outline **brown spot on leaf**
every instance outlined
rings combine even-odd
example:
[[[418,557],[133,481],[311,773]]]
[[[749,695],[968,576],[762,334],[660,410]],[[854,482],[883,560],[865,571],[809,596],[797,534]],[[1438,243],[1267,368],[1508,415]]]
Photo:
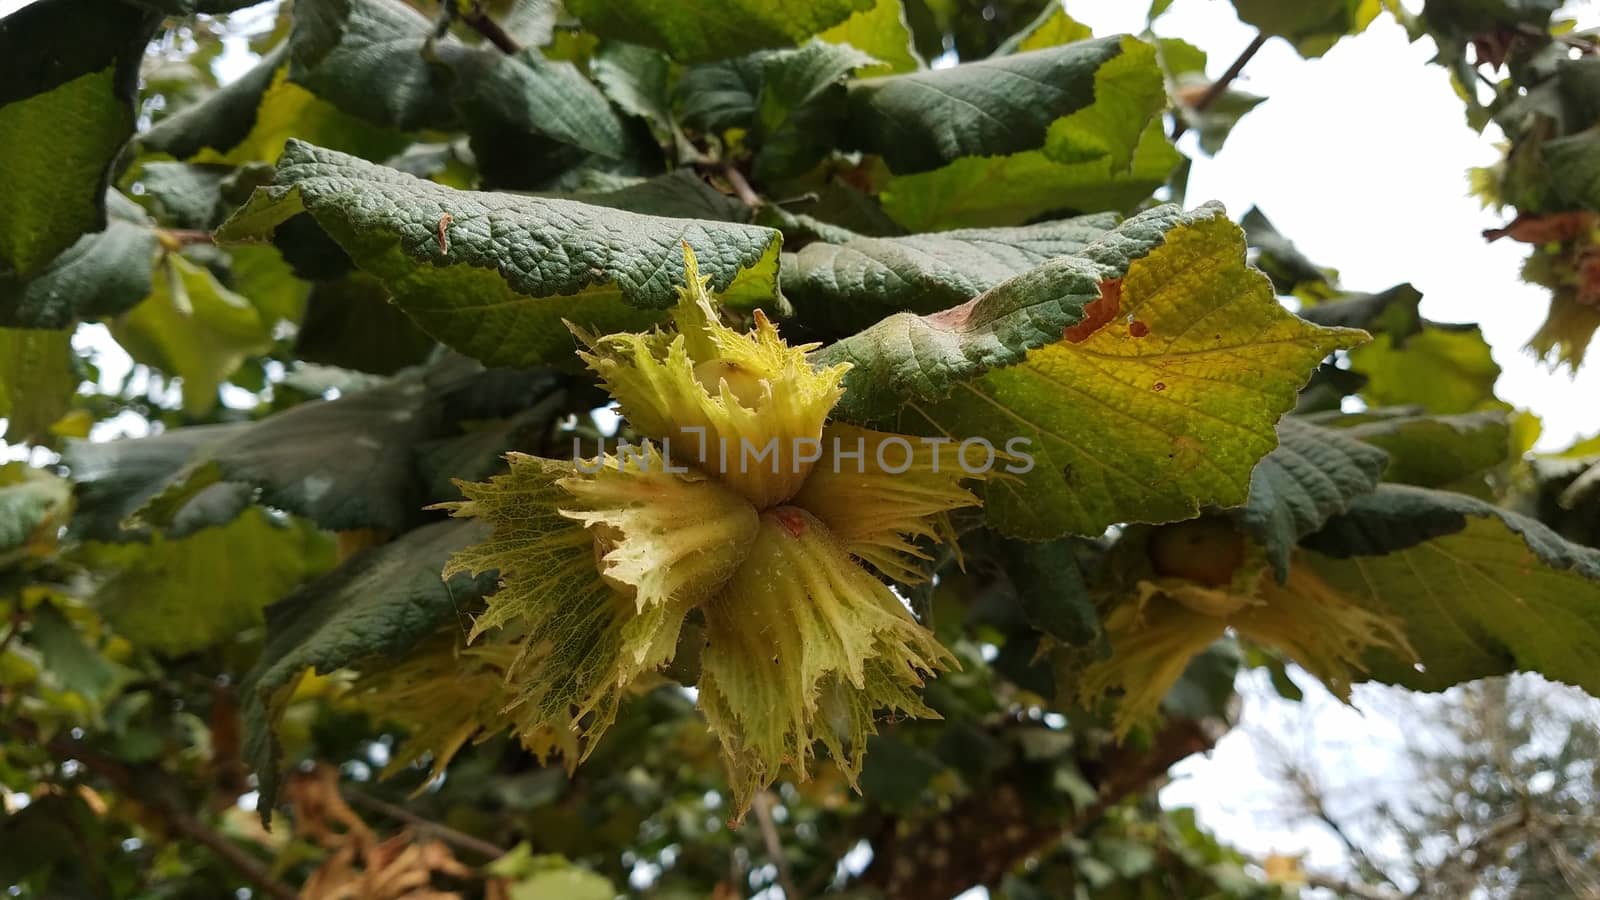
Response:
[[[1084,318],[1076,324],[1065,329],[1062,337],[1069,342],[1081,343],[1114,319],[1120,313],[1121,287],[1121,279],[1110,279],[1099,283],[1100,297],[1084,306]]]
[[[1160,392],[1165,390],[1166,386],[1164,382],[1160,382],[1158,381],[1152,386],[1152,390],[1156,392]]]
[[[1150,329],[1148,325],[1141,320],[1133,319],[1129,325],[1129,332],[1132,337],[1137,338],[1142,338],[1146,336],[1150,333]]]

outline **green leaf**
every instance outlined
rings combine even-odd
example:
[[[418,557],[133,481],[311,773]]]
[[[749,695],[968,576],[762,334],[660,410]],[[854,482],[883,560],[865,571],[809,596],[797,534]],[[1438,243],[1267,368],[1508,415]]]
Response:
[[[820,40],[830,43],[850,45],[879,61],[877,65],[863,69],[859,74],[864,77],[911,72],[922,68],[922,62],[916,53],[900,0],[875,0],[871,7],[857,11],[843,22],[818,34]]]
[[[1428,29],[1454,37],[1467,38],[1480,34],[1505,30],[1515,30],[1524,25],[1532,26],[1542,32],[1549,29],[1552,15],[1562,7],[1561,0],[1434,0],[1426,5],[1423,13]]]
[[[472,188],[476,183],[478,175],[471,163],[470,150],[470,141],[455,140],[448,142],[423,142],[413,143],[402,152],[383,161],[389,167],[448,186],[464,189]]]
[[[996,55],[1050,48],[1093,38],[1093,30],[1073,19],[1058,5],[1047,5],[1041,16],[1028,26],[1012,35],[996,51]]]
[[[1306,386],[1301,391],[1295,410],[1296,414],[1311,415],[1339,411],[1346,397],[1355,394],[1365,382],[1365,377],[1351,371],[1347,368],[1340,368],[1336,363],[1325,361],[1316,368]]]
[[[755,175],[769,182],[797,175],[812,167],[835,147],[846,116],[847,96],[843,83],[848,74],[876,63],[873,58],[851,46],[814,40],[797,49],[759,52],[745,57],[689,68],[678,85],[685,121],[691,128],[712,133],[738,128],[750,132],[739,140],[758,150],[755,159]]]
[[[941,399],[951,395],[961,381],[979,377],[990,369],[1023,363],[1028,351],[1062,340],[1063,330],[1084,320],[1086,307],[1100,295],[1102,281],[1124,277],[1132,263],[1163,243],[1168,233],[1188,223],[1206,220],[1220,214],[1219,206],[1204,206],[1188,214],[1169,204],[1132,217],[1074,254],[1054,259],[1009,279],[959,306],[925,316],[899,314],[812,354],[813,364],[820,367],[849,362],[853,367],[844,380],[846,392],[835,408],[835,415],[847,421],[880,422],[893,418],[910,401]]]
[[[549,59],[533,47],[510,55],[488,46],[467,46],[450,37],[434,39],[432,23],[401,0],[307,0],[298,6],[286,50],[287,66],[277,70],[264,97],[254,131],[261,132],[271,119],[270,139],[246,141],[247,153],[271,159],[291,136],[378,160],[401,149],[395,131],[466,129],[486,155],[495,142],[552,142],[609,158],[622,157],[629,148],[620,122],[600,90],[570,62]]]
[[[932,313],[958,304],[1052,258],[1079,252],[1115,225],[1116,216],[1101,214],[1014,228],[975,229],[885,238],[853,237],[840,243],[816,241],[782,258],[782,290],[798,311],[799,321],[811,330],[848,334],[895,312]]]
[[[1133,218],[1075,256],[1060,258],[1006,282],[962,306],[923,318],[901,313],[815,354],[818,364],[853,362],[837,417],[895,422],[894,430],[963,439],[982,437],[998,450],[1020,437],[1035,460],[1031,470],[990,480],[985,505],[990,524],[1009,535],[1037,539],[1069,533],[1096,534],[1118,521],[1173,521],[1196,516],[1201,506],[1233,506],[1245,503],[1251,468],[1277,444],[1274,426],[1318,361],[1335,349],[1352,346],[1365,336],[1359,332],[1316,327],[1281,308],[1265,278],[1244,263],[1244,236],[1215,205],[1184,214],[1167,206]],[[1120,300],[1089,310],[1089,304],[1107,290]],[[1062,332],[1094,316],[1068,336]]]
[[[993,156],[1040,149],[1053,122],[1096,103],[1097,70],[1127,50],[1123,38],[1105,38],[1028,53],[992,58],[946,68],[856,81],[850,85],[847,139],[852,148],[881,155],[896,174],[902,175],[933,170],[967,156]],[[1128,38],[1128,47],[1138,43]]]
[[[1101,66],[1094,74],[1094,102],[1050,124],[1044,153],[1054,161],[1069,164],[1109,158],[1113,174],[1128,170],[1146,127],[1158,117],[1167,104],[1167,94],[1154,46],[1132,38],[1122,38],[1121,53]]]
[[[224,288],[210,271],[170,252],[152,282],[150,296],[111,324],[112,333],[136,360],[182,380],[183,408],[190,416],[203,417],[216,406],[219,385],[236,371],[245,358],[271,348],[271,327],[246,299]]]
[[[1029,625],[1065,644],[1079,646],[1091,643],[1101,634],[1100,622],[1076,557],[1076,541],[1063,539],[1045,542],[1002,540],[994,541],[994,552],[1009,579]]]
[[[860,785],[863,793],[887,808],[908,815],[926,804],[924,791],[933,779],[947,768],[944,762],[930,751],[894,736],[876,734],[869,739],[866,760],[860,775]]]
[[[157,21],[150,13],[123,4],[106,5],[95,0],[43,0],[0,19],[0,147],[5,147],[6,161],[0,173],[0,283],[32,277],[86,233],[106,226],[104,203],[115,158],[134,129],[137,77],[144,46]]]
[[[763,55],[753,54],[733,59],[689,67],[683,73],[678,83],[677,92],[684,122],[689,128],[708,133],[717,133],[734,127],[749,128],[754,122],[763,73]]]
[[[1511,432],[1505,413],[1492,411],[1454,415],[1422,415],[1402,409],[1387,415],[1352,415],[1326,420],[1325,424],[1340,427],[1342,419],[1353,422],[1343,432],[1349,436],[1382,449],[1390,455],[1390,464],[1385,473],[1385,480],[1424,487],[1441,487],[1457,485],[1465,479],[1506,462],[1511,453]]]
[[[1534,671],[1600,694],[1600,668],[1593,651],[1600,643],[1600,551],[1567,542],[1541,523],[1464,495],[1388,484],[1362,499],[1306,542],[1312,550],[1296,560],[1329,587],[1368,610],[1399,619],[1420,665],[1393,655],[1370,654],[1366,660],[1371,678],[1422,690],[1439,690],[1463,681],[1518,670]]]
[[[1267,98],[1230,88],[1224,91],[1203,111],[1184,110],[1186,117],[1198,131],[1200,149],[1205,153],[1213,156],[1220,152],[1232,130],[1245,115],[1264,102]]]
[[[79,553],[80,561],[98,576],[91,601],[119,634],[136,644],[171,656],[197,650],[262,624],[262,608],[329,563],[328,541],[318,532],[302,523],[279,524],[261,510],[250,510],[227,525],[209,528],[177,541],[155,534],[148,543],[84,544]]]
[[[51,545],[55,542],[55,531],[69,515],[73,490],[68,482],[43,470],[12,462],[0,467],[0,568],[4,568],[36,541]]]
[[[1552,187],[1558,197],[1567,204],[1593,210],[1600,210],[1600,125],[1577,133],[1545,141],[1540,148],[1547,166]]]
[[[280,691],[309,669],[323,675],[370,659],[398,659],[443,625],[463,618],[494,585],[493,573],[473,579],[460,574],[444,580],[439,576],[449,555],[484,538],[488,529],[476,522],[447,521],[426,525],[354,557],[266,610],[267,638],[259,657],[242,682],[245,755],[256,772],[262,796],[258,806],[265,820],[274,806],[279,773],[279,751],[272,724],[281,710]]]
[[[105,657],[91,648],[64,613],[53,603],[45,602],[34,608],[29,615],[29,643],[39,650],[45,669],[64,689],[76,693],[97,706],[118,681],[118,668]]]
[[[454,481],[484,481],[506,469],[506,454],[512,451],[557,456],[571,452],[571,434],[557,434],[556,423],[575,408],[590,409],[609,402],[609,396],[599,389],[575,384],[572,377],[549,370],[526,370],[504,380],[491,372],[444,398],[446,406],[460,419],[463,433],[424,441],[415,448],[416,467],[427,486],[426,495],[431,502],[459,501],[461,494]],[[468,408],[462,401],[480,403],[496,388],[508,391],[506,409]]]
[[[75,537],[108,543],[148,537],[148,529],[134,519],[136,513],[164,492],[179,473],[209,446],[218,444],[251,428],[245,423],[178,428],[144,438],[96,442],[75,440],[67,446],[63,459],[77,488],[78,506],[70,527]],[[208,505],[206,521],[200,522],[191,515],[172,522],[167,531],[168,537],[181,537],[205,527],[226,523],[249,504],[251,492],[247,486],[236,486],[235,509],[224,518],[211,518],[219,513],[218,507]]]
[[[377,280],[366,274],[357,272],[336,280],[319,282],[312,288],[295,343],[295,354],[304,361],[384,375],[424,362],[437,344],[417,327],[399,307],[390,302],[387,292]]]
[[[1042,150],[997,157],[968,157],[931,172],[891,178],[883,187],[880,196],[884,210],[900,225],[912,231],[1016,225],[1048,215],[1054,216],[1107,210],[1124,211],[1133,208],[1166,183],[1171,171],[1184,159],[1166,139],[1161,122],[1152,120],[1142,133],[1128,171],[1115,171],[1110,157],[1067,165],[1054,161]]]
[[[562,6],[552,0],[485,0],[481,8],[509,34],[525,46],[547,47],[557,38],[556,27],[562,16]]]
[[[486,867],[486,871],[500,878],[509,879],[509,900],[611,900],[617,892],[608,879],[587,869],[575,865],[562,856],[550,854],[533,856],[526,841]]]
[[[832,150],[844,120],[847,95],[842,82],[853,72],[875,63],[874,58],[850,46],[813,41],[800,48],[762,54],[762,83],[756,110],[758,152],[754,169],[756,177],[769,181],[797,175],[812,167]]]
[[[221,196],[224,184],[236,171],[228,166],[195,164],[167,161],[154,161],[141,164],[137,171],[137,183],[155,215],[168,226],[209,231],[220,222],[227,208]]]
[[[238,246],[227,249],[229,279],[228,286],[249,300],[268,323],[299,322],[304,314],[311,285],[297,277],[289,263],[276,248],[262,246]]]
[[[0,276],[0,324],[28,328],[68,328],[75,320],[122,314],[150,294],[158,237],[150,218],[135,204],[116,191],[107,193],[108,227],[82,236],[28,283],[13,287]]]
[[[363,270],[379,279],[401,307],[429,334],[488,365],[515,367],[571,358],[572,340],[563,319],[602,333],[641,328],[659,317],[655,311],[671,306],[684,276],[682,243],[691,244],[724,301],[737,306],[755,306],[775,298],[780,234],[775,231],[746,225],[650,217],[567,201],[453,190],[331,151],[292,141],[281,160],[274,186],[260,189],[218,232],[221,240],[263,239],[296,213],[309,212]]]
[[[904,0],[908,24],[912,30],[917,50],[925,59],[933,60],[952,49],[958,59],[973,60],[991,56],[999,52],[1009,37],[1037,20],[1052,3],[1048,0],[988,0],[984,2],[944,2],[940,0]]]
[[[305,0],[297,5],[288,46],[289,80],[343,110],[366,120],[407,131],[438,126],[451,118],[448,93],[440,88],[437,74],[428,66],[424,53],[432,28],[428,19],[407,4],[393,0]],[[442,42],[436,49],[459,48],[460,44]]]
[[[1167,715],[1196,719],[1226,719],[1237,696],[1234,687],[1243,657],[1236,641],[1223,639],[1215,642],[1190,660],[1179,679],[1161,700],[1160,709]]]
[[[715,3],[708,0],[568,0],[567,7],[590,30],[604,38],[626,41],[662,50],[679,62],[692,63],[724,59],[763,49],[792,46],[870,7],[872,0],[820,0],[800,4],[774,0],[738,0],[734,3]]]
[[[597,50],[589,66],[595,82],[612,102],[629,114],[646,119],[659,137],[671,138],[674,121],[671,98],[671,62],[664,54],[652,49],[622,42],[607,42]]]
[[[255,66],[198,102],[182,108],[164,118],[138,137],[138,144],[144,151],[168,154],[180,160],[190,159],[208,148],[216,154],[224,154],[245,140],[256,124],[263,96],[273,84],[287,56],[287,45],[280,45],[264,55]]]
[[[275,159],[289,138],[300,138],[369,158],[383,158],[399,150],[406,142],[404,136],[390,128],[360,119],[289,79],[288,45],[278,46],[242,77],[156,124],[138,140],[145,150],[168,153],[182,160],[235,165]]]
[[[442,393],[459,384],[474,368],[459,361],[436,372],[411,370],[383,385],[329,401],[297,405],[203,446],[171,481],[168,509],[183,509],[180,500],[217,481],[249,485],[260,490],[259,503],[302,516],[329,530],[372,528],[402,531],[417,521],[425,500],[412,460],[413,446],[440,433],[444,414]],[[166,518],[147,508],[144,513],[156,524],[167,524]]]
[[[549,196],[578,201],[585,204],[668,218],[747,223],[751,217],[751,210],[740,201],[717,191],[690,169],[676,169],[669,173],[608,190],[579,192]]]
[[[203,151],[194,158],[200,161],[236,165],[276,159],[291,138],[306,140],[366,158],[383,159],[397,152],[408,143],[403,135],[387,127],[370,123],[354,116],[289,80],[287,67],[280,67],[261,100],[253,126],[243,139],[224,154]]]
[[[435,502],[459,501],[461,494],[454,482],[458,479],[466,481],[485,480],[501,472],[505,467],[505,456],[508,451],[527,452],[550,447],[546,437],[564,407],[551,403],[531,408],[509,418],[480,424],[457,436],[437,439],[418,446],[416,453],[417,465],[428,485],[427,498]]]
[[[1204,79],[1208,57],[1205,52],[1190,42],[1177,38],[1160,37],[1155,41],[1159,57],[1163,70],[1171,81],[1179,83],[1189,79]]]
[[[1131,38],[1079,42],[1064,48],[1005,58],[1015,60],[1054,54],[1081,53],[1083,48],[1109,48],[1116,53],[1092,72],[1092,100],[1058,119],[1050,120],[1040,139],[1014,153],[998,156],[968,156],[930,172],[892,177],[882,188],[881,198],[886,213],[912,231],[1019,224],[1052,213],[1129,209],[1163,185],[1182,158],[1166,139],[1160,115],[1166,104],[1166,93],[1154,47]]]
[[[628,146],[621,123],[602,92],[571,62],[547,60],[537,49],[526,49],[513,56],[480,48],[446,47],[437,48],[458,82],[453,101],[467,129],[477,135],[492,131],[536,135],[607,158],[616,159],[627,156]]]
[[[1324,326],[1361,328],[1375,334],[1388,334],[1399,345],[1422,329],[1423,321],[1418,310],[1423,295],[1409,283],[1403,283],[1382,292],[1371,294],[1341,294],[1333,299],[1307,306],[1300,313],[1303,318]]]
[[[9,443],[17,444],[46,437],[50,427],[69,409],[79,379],[72,369],[73,355],[68,331],[0,328],[0,417],[8,421],[3,432]]]
[[[1534,497],[1538,518],[1569,539],[1590,546],[1600,545],[1600,454],[1582,443],[1561,454],[1554,456],[1537,456],[1528,462],[1534,485]],[[1592,438],[1585,443],[1593,445],[1597,439]]]
[[[1289,240],[1281,234],[1258,208],[1252,207],[1240,221],[1252,249],[1257,251],[1256,265],[1270,277],[1277,292],[1283,295],[1303,295],[1308,289],[1315,295],[1325,296],[1331,292],[1330,272],[1314,264]]]
[[[1319,57],[1343,37],[1363,31],[1383,8],[1380,0],[1304,0],[1294,3],[1284,3],[1279,0],[1232,0],[1240,19],[1266,35],[1285,37],[1304,57]]]
[[[1412,405],[1434,414],[1455,414],[1478,410],[1495,403],[1494,386],[1500,372],[1477,325],[1446,325],[1429,322],[1416,334],[1405,340],[1402,347],[1392,335],[1380,334],[1369,344],[1350,352],[1350,368],[1368,379],[1359,394],[1372,406]]]
[[[1279,446],[1259,462],[1252,474],[1248,499],[1239,516],[1244,527],[1264,548],[1280,584],[1288,578],[1291,552],[1301,538],[1319,529],[1331,516],[1344,511],[1352,500],[1376,489],[1389,458],[1383,450],[1367,445],[1347,433],[1304,423],[1289,416],[1278,423]]]

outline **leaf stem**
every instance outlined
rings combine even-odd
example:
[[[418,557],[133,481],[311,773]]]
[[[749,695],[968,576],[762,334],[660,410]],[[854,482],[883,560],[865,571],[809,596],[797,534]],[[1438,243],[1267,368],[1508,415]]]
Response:
[[[771,811],[776,800],[770,791],[762,791],[756,794],[751,805],[768,855],[776,868],[778,885],[789,900],[801,900],[802,895],[796,890]]]
[[[292,887],[274,877],[269,867],[238,844],[200,821],[189,812],[175,805],[167,796],[168,792],[143,786],[135,773],[122,762],[103,755],[63,735],[57,735],[42,745],[60,761],[75,760],[86,770],[102,777],[126,797],[148,810],[156,812],[174,832],[206,847],[264,895],[279,900],[295,900],[297,893]],[[8,731],[36,743],[39,729],[33,722],[19,719],[13,721]]]
[[[17,606],[13,608],[10,618],[10,629],[3,639],[0,639],[0,656],[8,650],[10,645],[19,634],[23,627],[25,619],[19,597]]]
[[[887,819],[869,839],[876,853],[858,883],[877,889],[886,900],[909,900],[934,896],[954,896],[974,886],[995,883],[1020,862],[1054,845],[1065,835],[1084,835],[1124,798],[1146,790],[1180,760],[1211,749],[1229,726],[1224,720],[1171,717],[1146,748],[1119,745],[1100,758],[1085,761],[1084,773],[1095,785],[1096,797],[1068,819],[1036,818],[1023,799],[1020,771],[997,777],[994,787],[906,830],[897,819]]]
[[[456,848],[477,854],[491,860],[504,856],[508,851],[495,844],[425,818],[402,807],[345,787],[341,792],[350,805],[367,809],[413,826],[421,833],[427,833]]]
[[[159,242],[170,251],[177,250],[184,246],[199,244],[215,244],[213,232],[197,229],[180,229],[158,228],[157,233]]]
[[[1331,891],[1338,896],[1354,898],[1358,900],[1403,900],[1403,896],[1379,887],[1374,887],[1329,876],[1312,873],[1304,873],[1305,886]]]
[[[1259,32],[1217,80],[1210,85],[1191,107],[1193,112],[1202,112],[1215,102],[1227,91],[1231,84],[1241,73],[1245,66],[1261,48],[1269,37]],[[1180,111],[1171,138],[1174,142],[1187,131],[1189,124]]]
[[[754,190],[745,176],[733,163],[724,160],[716,170],[729,184],[738,199],[746,205],[752,208],[760,207],[763,203],[760,197]]]
[[[522,45],[514,38],[497,22],[486,13],[476,1],[461,10],[460,19],[466,24],[507,55],[513,55],[522,51]]]

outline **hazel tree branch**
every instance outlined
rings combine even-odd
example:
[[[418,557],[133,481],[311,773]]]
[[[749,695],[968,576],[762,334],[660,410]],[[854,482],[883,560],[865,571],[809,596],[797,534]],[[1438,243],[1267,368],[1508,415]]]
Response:
[[[1196,113],[1205,111],[1223,95],[1242,72],[1244,68],[1265,43],[1267,39],[1266,35],[1258,33],[1217,80],[1210,85],[1189,108]],[[1171,139],[1175,141],[1189,129],[1189,123],[1181,113],[1177,118]]]
[[[456,848],[493,860],[505,855],[508,851],[493,843],[423,817],[407,809],[346,787],[340,790],[348,803],[355,807],[363,808],[413,826],[419,835],[429,835]]]
[[[268,866],[237,843],[199,820],[191,813],[169,799],[165,792],[142,783],[134,771],[121,762],[101,754],[63,735],[57,735],[41,745],[60,762],[74,760],[86,770],[105,779],[121,794],[146,809],[155,812],[173,832],[205,847],[237,872],[261,894],[279,900],[294,900],[299,895],[292,887],[276,878]],[[38,727],[27,720],[14,720],[7,730],[34,742],[38,740]]]
[[[513,55],[522,51],[523,46],[496,21],[485,12],[477,2],[471,2],[463,7],[459,13],[460,20],[483,37],[490,43],[507,55]]]
[[[776,800],[770,791],[761,791],[753,798],[752,807],[766,851],[777,870],[777,881],[787,900],[801,900],[802,895],[797,890],[791,876],[788,862],[775,823],[772,812]]]
[[[1180,760],[1211,749],[1227,727],[1221,720],[1173,718],[1159,731],[1148,748],[1118,747],[1095,764],[1096,799],[1066,820],[1039,821],[1028,810],[1022,794],[1013,783],[1005,782],[965,800],[946,812],[906,828],[891,818],[871,841],[875,854],[859,882],[876,889],[888,900],[910,900],[954,896],[974,886],[994,884],[1028,858],[1051,849],[1064,835],[1083,833],[1094,826],[1117,804],[1157,782]]]

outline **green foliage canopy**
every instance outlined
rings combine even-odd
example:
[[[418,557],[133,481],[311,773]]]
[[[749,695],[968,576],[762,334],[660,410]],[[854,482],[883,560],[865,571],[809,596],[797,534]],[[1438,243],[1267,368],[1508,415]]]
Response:
[[[1531,459],[1527,417],[1494,398],[1497,369],[1476,326],[1423,320],[1411,285],[1361,294],[1306,257],[1262,215],[1182,202],[1186,160],[1170,136],[1193,126],[1210,154],[1260,99],[1208,82],[1201,48],[1155,34],[1098,36],[1041,0],[830,0],[814,3],[623,0],[299,0],[247,21],[230,0],[38,0],[0,23],[0,417],[27,459],[0,466],[0,782],[6,789],[0,885],[21,896],[347,896],[402,881],[459,896],[610,897],[648,870],[646,897],[853,892],[892,898],[947,896],[984,884],[1007,896],[1282,896],[1183,812],[1140,803],[1150,783],[1225,730],[1239,666],[1298,664],[1342,694],[1362,679],[1426,690],[1524,669],[1600,692],[1600,447]],[[1241,20],[1313,57],[1385,13],[1434,38],[1458,83],[1491,82],[1493,101],[1463,90],[1472,123],[1498,122],[1511,140],[1504,164],[1474,175],[1485,200],[1518,212],[1499,236],[1533,245],[1527,276],[1554,293],[1536,348],[1577,367],[1596,325],[1595,46],[1535,2],[1433,2],[1415,19],[1376,1],[1234,2]],[[907,447],[905,470],[841,477],[834,449],[785,479],[750,478],[701,453],[684,472],[644,473],[613,439],[680,447],[695,429],[740,437],[839,437]],[[212,64],[241,21],[262,22],[248,72],[220,85]],[[133,360],[121,385],[101,371],[108,340]],[[999,449],[983,473],[947,468],[982,446]],[[838,867],[860,841],[875,851],[865,870]],[[149,434],[104,440],[130,420]],[[613,452],[600,476],[576,464]]]

